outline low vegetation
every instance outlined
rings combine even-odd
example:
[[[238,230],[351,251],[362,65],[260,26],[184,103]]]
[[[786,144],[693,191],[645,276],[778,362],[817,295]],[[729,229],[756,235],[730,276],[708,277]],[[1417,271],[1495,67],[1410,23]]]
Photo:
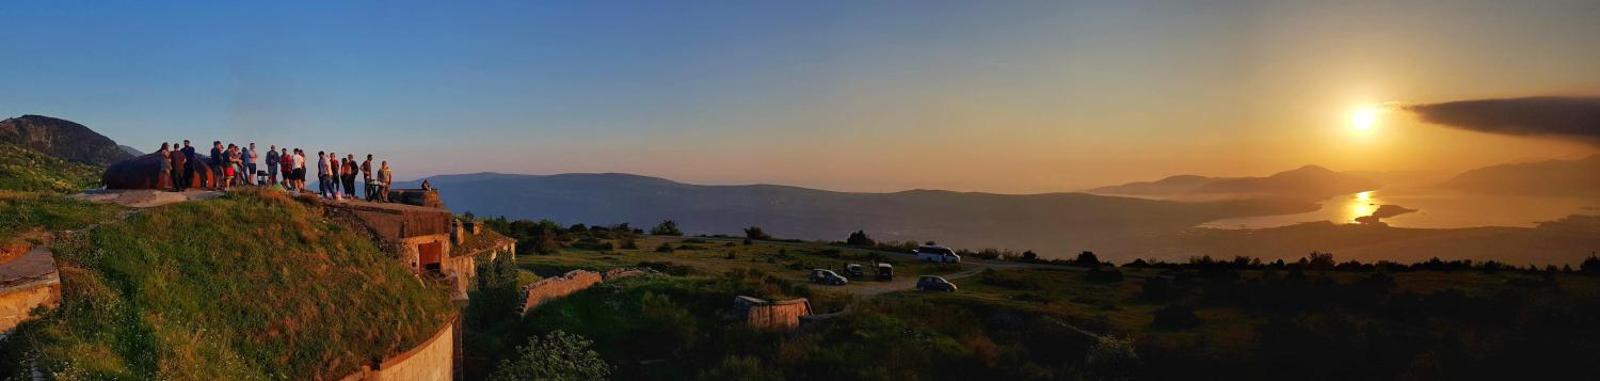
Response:
[[[606,284],[542,306],[526,319],[506,319],[488,335],[506,337],[501,346],[486,353],[511,353],[517,341],[558,331],[587,337],[618,379],[1175,379],[1201,374],[1261,378],[1349,379],[1519,377],[1552,378],[1586,371],[1595,361],[1596,326],[1600,323],[1600,276],[1600,257],[1575,268],[1516,268],[1493,262],[1427,261],[1414,264],[1339,262],[1329,253],[1315,253],[1299,261],[1219,260],[1203,257],[1180,263],[1137,261],[1119,267],[1086,252],[1069,259],[1046,261],[1022,254],[995,251],[993,258],[1019,263],[1003,265],[938,265],[915,262],[895,243],[876,242],[860,230],[835,243],[707,237],[641,236],[633,238],[642,249],[585,250],[562,240],[552,254],[519,257],[519,271],[553,273],[579,268],[650,267],[662,275]],[[803,283],[807,270],[878,261],[895,263],[898,276],[915,279],[915,274],[972,274],[950,278],[962,288],[956,293],[895,292],[874,296],[854,296],[852,291],[878,283],[862,279],[845,286],[810,286]],[[730,319],[735,294],[810,297],[818,313],[844,313],[808,322],[793,334],[751,330]]]
[[[97,185],[102,168],[71,162],[13,144],[0,143],[0,189],[29,192],[66,193],[78,192]]]
[[[444,286],[417,279],[398,262],[378,250],[370,240],[323,218],[319,210],[276,193],[236,192],[220,199],[180,204],[137,213],[121,221],[107,223],[54,245],[63,283],[63,305],[19,326],[3,347],[7,375],[23,378],[31,367],[54,379],[124,379],[231,380],[337,378],[356,371],[359,366],[413,347],[437,332],[453,313]]]

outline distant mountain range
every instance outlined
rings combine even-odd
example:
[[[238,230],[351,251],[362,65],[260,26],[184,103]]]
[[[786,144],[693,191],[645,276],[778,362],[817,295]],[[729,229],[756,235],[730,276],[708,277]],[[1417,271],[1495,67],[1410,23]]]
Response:
[[[1462,173],[1439,185],[1440,188],[1476,193],[1576,197],[1600,200],[1600,154],[1577,160],[1550,160],[1538,162],[1497,165],[1472,170]]]
[[[1271,197],[1295,198],[1311,200],[1319,200],[1338,195],[1354,193],[1378,188],[1380,184],[1364,177],[1336,172],[1319,166],[1309,165],[1297,169],[1281,172],[1265,177],[1209,177],[1193,175],[1178,175],[1151,182],[1138,182],[1090,189],[1088,193],[1179,199],[1205,199]]]
[[[103,166],[135,156],[122,148],[115,142],[81,124],[62,119],[37,115],[24,115],[19,117],[0,120],[0,143],[14,144],[70,161],[87,164]]]
[[[1118,245],[1185,229],[1203,222],[1223,218],[1314,211],[1316,204],[1274,198],[1207,202],[1180,202],[1075,193],[1017,195],[921,190],[887,193],[838,192],[779,185],[694,185],[658,178],[624,174],[523,175],[480,173],[428,177],[452,210],[486,216],[552,220],[562,223],[610,224],[624,222],[646,228],[668,218],[676,221],[685,232],[736,234],[747,226],[759,226],[778,237],[808,239],[842,240],[851,232],[862,228],[878,240],[932,240],[963,247],[990,247],[1045,250],[1055,252]],[[398,185],[417,186],[417,181]]]

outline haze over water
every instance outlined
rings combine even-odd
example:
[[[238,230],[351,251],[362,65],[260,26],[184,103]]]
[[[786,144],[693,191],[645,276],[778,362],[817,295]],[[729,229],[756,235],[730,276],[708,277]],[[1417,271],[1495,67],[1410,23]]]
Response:
[[[1574,214],[1600,214],[1600,200],[1593,198],[1497,195],[1473,194],[1412,188],[1408,189],[1380,190],[1339,196],[1324,201],[1318,210],[1304,213],[1223,219],[1203,223],[1199,227],[1229,229],[1254,229],[1286,226],[1300,223],[1326,221],[1340,224],[1355,223],[1356,218],[1373,214],[1381,205],[1397,205],[1417,211],[1382,219],[1392,227],[1421,228],[1460,228],[1486,226],[1533,227],[1539,222],[1554,220]]]

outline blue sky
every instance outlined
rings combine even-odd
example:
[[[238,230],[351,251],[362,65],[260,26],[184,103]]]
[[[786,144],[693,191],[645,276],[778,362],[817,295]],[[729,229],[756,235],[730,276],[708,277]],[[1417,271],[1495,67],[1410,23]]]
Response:
[[[7,21],[0,42],[8,57],[0,69],[0,115],[45,114],[77,121],[141,150],[179,138],[289,144],[310,149],[375,154],[392,159],[402,177],[490,170],[527,173],[630,172],[704,183],[777,183],[847,190],[946,189],[1022,192],[1065,190],[1184,172],[1224,175],[1255,174],[1315,163],[1342,169],[1417,168],[1468,154],[1447,146],[1404,155],[1377,155],[1382,148],[1450,138],[1456,144],[1484,144],[1481,138],[1396,133],[1389,143],[1353,143],[1341,149],[1314,146],[1329,139],[1319,124],[1356,103],[1578,93],[1600,89],[1600,7],[1593,2],[1370,3],[1144,2],[566,2],[280,2],[249,4],[141,2],[5,2],[0,8]],[[1576,154],[1587,148],[1519,141],[1480,161],[1519,159],[1550,152]]]

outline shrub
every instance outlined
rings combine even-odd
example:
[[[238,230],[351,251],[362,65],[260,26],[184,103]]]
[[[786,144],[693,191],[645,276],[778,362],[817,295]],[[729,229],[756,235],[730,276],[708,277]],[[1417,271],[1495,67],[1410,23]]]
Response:
[[[1097,256],[1091,251],[1082,251],[1073,262],[1074,265],[1088,267],[1094,267],[1099,265],[1100,263]]]
[[[655,250],[655,252],[662,253],[671,253],[675,250],[670,243],[661,243]]]
[[[679,229],[677,224],[672,220],[665,220],[651,229],[649,234],[653,235],[674,236],[682,236],[683,232]]]
[[[859,230],[847,236],[846,245],[870,247],[876,245],[876,242],[872,239],[863,230]]]
[[[624,250],[635,250],[639,249],[638,245],[635,239],[631,237],[626,238],[622,239],[620,247]]]
[[[1122,380],[1137,379],[1137,372],[1140,367],[1140,360],[1132,340],[1112,336],[1106,336],[1098,339],[1095,344],[1091,346],[1085,360],[1085,366],[1091,379],[1104,380]]]
[[[769,235],[762,230],[762,228],[756,226],[752,226],[745,229],[744,230],[747,240],[771,240],[772,236]]]
[[[581,336],[558,330],[541,337],[530,337],[526,345],[518,347],[516,358],[502,360],[497,369],[488,379],[494,381],[551,380],[593,380],[604,379],[610,375],[610,367],[603,361],[598,353],[590,349],[592,342]]]

